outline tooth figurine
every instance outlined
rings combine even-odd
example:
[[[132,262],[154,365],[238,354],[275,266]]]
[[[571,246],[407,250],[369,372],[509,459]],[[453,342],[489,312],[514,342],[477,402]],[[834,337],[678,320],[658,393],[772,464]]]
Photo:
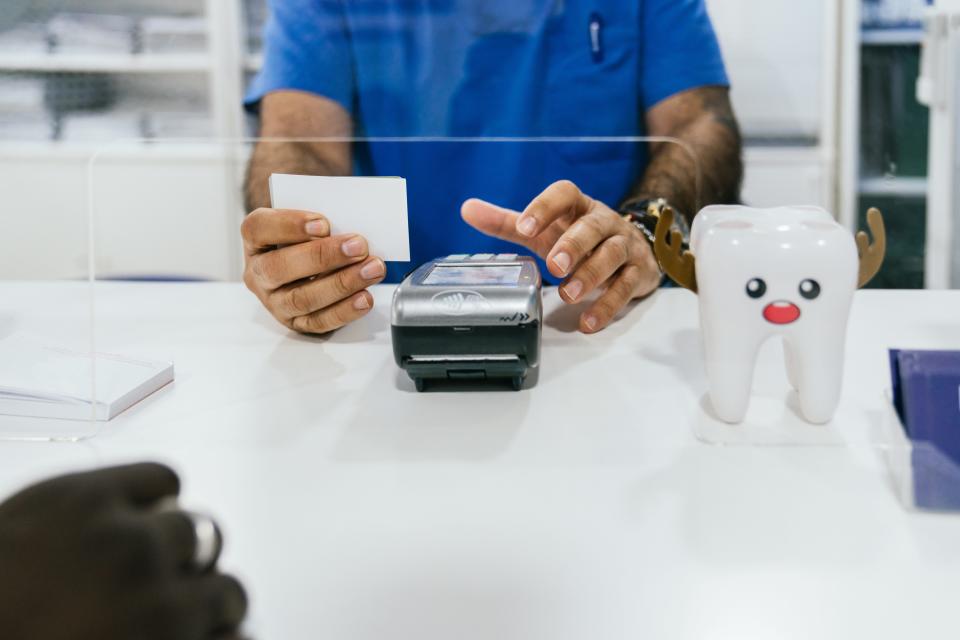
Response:
[[[690,251],[684,251],[680,232],[670,232],[675,214],[665,209],[656,229],[655,253],[663,271],[677,283],[698,294],[710,398],[717,416],[727,423],[742,423],[748,407],[756,358],[760,345],[772,336],[783,336],[787,377],[798,393],[801,413],[807,421],[818,425],[829,422],[838,405],[841,389],[847,321],[855,290],[870,281],[879,270],[885,256],[886,238],[882,214],[874,208],[867,213],[867,222],[875,240],[872,245],[862,230],[855,238],[823,210],[815,207],[792,207],[760,210],[739,206],[713,206],[703,209],[696,217],[691,230]]]

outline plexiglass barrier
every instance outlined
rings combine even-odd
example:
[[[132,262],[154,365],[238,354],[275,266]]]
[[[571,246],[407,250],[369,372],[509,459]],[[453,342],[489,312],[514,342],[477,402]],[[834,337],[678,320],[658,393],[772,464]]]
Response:
[[[104,147],[90,165],[97,266],[96,348],[153,363],[174,363],[179,383],[146,396],[142,410],[160,419],[237,403],[250,394],[279,394],[314,383],[324,411],[310,419],[322,422],[352,419],[372,432],[396,420],[391,394],[415,393],[414,384],[395,363],[391,341],[390,287],[371,287],[373,310],[328,336],[310,337],[312,325],[296,325],[288,308],[272,304],[279,295],[299,287],[314,287],[330,275],[318,266],[291,264],[300,258],[286,246],[311,241],[300,228],[257,245],[240,227],[253,209],[262,216],[278,215],[270,206],[287,184],[281,176],[361,177],[405,180],[404,222],[396,220],[396,202],[386,202],[382,211],[355,210],[357,223],[379,217],[390,238],[371,232],[371,248],[409,233],[409,259],[387,261],[384,282],[396,284],[422,262],[445,255],[536,255],[545,279],[543,364],[519,394],[492,395],[489,419],[511,423],[526,411],[527,394],[557,393],[556,381],[612,348],[624,350],[618,369],[586,373],[598,386],[597,396],[615,398],[617,418],[631,421],[654,449],[692,441],[724,446],[849,448],[891,463],[902,486],[914,480],[901,472],[917,444],[890,429],[885,348],[899,345],[868,318],[885,312],[855,295],[842,361],[841,391],[835,413],[826,421],[810,418],[793,383],[782,336],[774,335],[758,350],[746,414],[730,422],[711,397],[712,380],[707,374],[701,305],[706,292],[661,291],[626,306],[606,330],[571,341],[563,335],[583,331],[583,314],[602,292],[571,305],[555,286],[565,284],[543,260],[553,245],[523,244],[513,218],[556,181],[568,180],[601,205],[610,219],[642,181],[644,162],[652,146],[675,146],[677,163],[687,163],[690,193],[698,193],[699,163],[690,149],[667,139],[608,138],[474,139],[466,138],[325,138],[153,143],[129,142]],[[351,235],[351,200],[345,208],[327,216],[321,235]],[[424,422],[464,420],[456,404],[438,400],[423,409]],[[361,291],[347,288],[328,300],[301,299],[301,315],[316,314]],[[650,402],[673,405],[676,421],[668,427],[649,415]],[[463,204],[474,197],[496,205],[477,218]],[[240,326],[255,321],[264,344],[246,342]],[[254,255],[268,255],[271,272],[244,268]],[[364,443],[396,448],[395,434],[382,433],[383,440],[358,436]],[[339,189],[333,181],[306,188],[322,198]],[[347,443],[351,455],[376,456],[370,449]],[[306,360],[317,364],[305,381],[298,372]],[[561,232],[577,221],[572,213],[561,217]],[[478,220],[498,221],[482,231],[470,226]],[[255,355],[269,343],[269,357]],[[308,198],[295,208],[308,211]],[[233,373],[222,381],[223,366]],[[278,408],[280,417],[295,409]],[[740,287],[744,304],[751,297]]]
[[[105,417],[103,400],[104,387],[96,384],[103,371],[102,362],[93,357],[93,295],[88,207],[88,182],[85,169],[52,183],[48,165],[27,157],[21,174],[30,176],[32,184],[17,186],[37,190],[56,190],[56,202],[75,215],[51,217],[52,212],[40,206],[5,210],[0,216],[0,235],[4,240],[4,249],[0,258],[0,428],[1,440],[81,440],[97,435]]]
[[[318,368],[310,374],[332,378],[319,393],[322,397],[345,385],[356,394],[337,394],[336,406],[354,405],[372,413],[366,421],[378,425],[392,419],[390,404],[371,400],[381,393],[410,392],[414,383],[392,362],[389,289],[375,289],[372,311],[325,339],[323,351],[343,348],[343,359],[329,360],[295,330],[320,332],[326,326],[298,324],[349,297],[338,295],[293,314],[288,292],[314,280],[331,280],[342,268],[291,266],[293,275],[251,268],[247,275],[257,294],[243,287],[244,264],[260,253],[269,269],[278,269],[277,259],[296,260],[296,253],[271,249],[308,240],[300,227],[294,237],[243,238],[241,226],[250,211],[271,206],[270,175],[349,173],[358,178],[403,179],[405,191],[387,201],[382,211],[357,206],[325,213],[336,237],[357,233],[350,219],[364,220],[373,257],[384,242],[409,238],[408,256],[385,256],[386,275],[369,281],[395,284],[422,262],[451,254],[534,255],[549,286],[563,280],[549,274],[544,259],[559,236],[557,232],[527,246],[518,242],[519,234],[504,227],[498,239],[490,220],[507,220],[526,207],[554,182],[569,181],[596,203],[596,210],[617,234],[627,234],[634,248],[650,251],[642,232],[622,219],[616,210],[639,189],[650,150],[669,154],[686,175],[686,211],[698,208],[699,162],[692,148],[664,138],[348,138],[156,142],[128,141],[102,147],[90,166],[96,248],[97,348],[152,362],[173,362],[176,382],[148,398],[130,414],[182,415],[181,403],[212,410],[248,394],[230,383],[215,384],[220,365],[239,373],[253,389],[264,369],[249,362],[250,345],[239,340],[252,317],[283,357],[267,367],[284,372],[282,383],[297,389],[297,363],[317,357]],[[586,304],[548,313],[549,321],[575,333]],[[478,213],[487,226],[480,230],[463,218],[464,202],[478,198],[492,204]],[[612,330],[620,333],[641,317],[630,304]],[[585,212],[560,214],[553,231],[567,229]],[[660,281],[651,259],[642,275],[649,290]],[[331,168],[318,165],[317,158],[335,157],[339,152],[349,159]],[[223,349],[212,345],[235,330],[238,341]],[[456,408],[442,401],[436,405],[457,421]],[[368,363],[341,368],[355,353]],[[309,202],[287,202],[282,208],[310,209]],[[504,396],[505,406],[524,401]],[[547,295],[557,299],[557,288],[550,286]],[[615,264],[608,276],[616,275],[623,264]],[[194,360],[198,351],[206,354],[202,363]],[[566,352],[572,363],[579,352]],[[349,259],[344,265],[365,266]]]

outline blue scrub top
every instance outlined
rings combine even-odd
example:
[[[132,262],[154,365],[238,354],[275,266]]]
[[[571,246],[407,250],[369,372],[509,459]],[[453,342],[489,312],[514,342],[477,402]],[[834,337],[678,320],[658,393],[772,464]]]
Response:
[[[270,16],[265,29],[264,66],[249,88],[245,104],[253,111],[267,92],[296,89],[334,99],[353,116],[357,137],[440,137],[473,138],[644,136],[644,111],[666,98],[694,87],[729,84],[720,50],[703,0],[269,0]],[[482,142],[462,141],[365,142],[355,149],[357,175],[399,175],[407,178],[412,262],[388,264],[388,281],[397,282],[417,264],[446,254],[522,252],[521,248],[480,234],[460,220],[460,204],[476,196],[519,211],[554,180],[570,179],[593,197],[615,208],[640,177],[646,164],[646,145],[626,142]]]

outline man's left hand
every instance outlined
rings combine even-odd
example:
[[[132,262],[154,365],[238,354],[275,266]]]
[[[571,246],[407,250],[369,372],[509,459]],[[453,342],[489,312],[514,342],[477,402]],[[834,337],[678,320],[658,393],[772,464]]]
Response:
[[[648,295],[659,286],[661,275],[650,244],[639,230],[607,206],[582,193],[571,181],[561,181],[550,186],[520,213],[473,198],[462,205],[462,215],[465,221],[483,233],[525,246],[544,259],[551,274],[564,280],[559,290],[562,299],[569,304],[578,303],[597,288],[604,292],[580,317],[580,330],[585,333],[595,333],[605,328],[631,300]]]

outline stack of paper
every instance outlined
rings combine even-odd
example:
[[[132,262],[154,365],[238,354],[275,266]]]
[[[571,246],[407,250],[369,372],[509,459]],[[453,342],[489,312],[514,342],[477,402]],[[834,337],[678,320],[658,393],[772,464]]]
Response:
[[[44,81],[41,77],[8,75],[0,77],[0,140],[8,141],[17,140],[50,140],[53,136],[53,123],[44,108]]]
[[[41,22],[22,22],[11,28],[0,32],[0,53],[36,54],[48,52],[47,34],[47,25]]]
[[[55,131],[54,125],[50,118],[43,112],[29,113],[6,113],[0,110],[0,141],[6,142],[17,141],[35,141],[40,140],[45,141],[53,139]]]
[[[144,134],[145,115],[138,112],[124,112],[110,111],[101,113],[93,112],[76,112],[68,114],[62,117],[58,138],[62,140],[76,142],[95,142],[105,143],[117,140],[129,140],[142,138]]]
[[[263,31],[268,15],[268,8],[267,3],[260,0],[245,0],[244,13],[246,20],[247,44],[248,50],[252,53],[261,52],[263,47]]]
[[[128,408],[174,380],[173,364],[169,362],[155,362],[131,359],[113,355],[97,354],[94,363],[88,354],[47,345],[28,337],[13,335],[0,340],[0,414],[9,415],[76,420],[90,419],[94,414],[99,421],[110,420]]]
[[[866,0],[863,2],[862,23],[865,28],[918,27],[922,24],[926,8],[932,3],[927,0]]]
[[[48,36],[52,49],[57,52],[114,53],[130,53],[134,51],[135,36],[137,25],[136,20],[129,16],[91,13],[75,13],[65,12],[57,15],[48,22]]]
[[[207,50],[207,21],[205,17],[185,16],[157,16],[142,19],[140,28],[144,53],[170,53],[201,52]]]
[[[145,124],[144,137],[161,139],[168,138],[201,138],[215,136],[215,127],[209,113],[196,111],[171,111],[148,112]]]
[[[33,76],[4,75],[0,77],[0,113],[26,113],[43,110],[44,106],[44,83],[42,78]]]

